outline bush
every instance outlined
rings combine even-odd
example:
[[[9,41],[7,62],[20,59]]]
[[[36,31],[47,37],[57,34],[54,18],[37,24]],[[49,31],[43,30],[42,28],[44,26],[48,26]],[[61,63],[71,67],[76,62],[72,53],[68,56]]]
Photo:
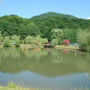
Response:
[[[1,34],[1,30],[0,32],[0,44],[2,44],[4,38]]]
[[[48,43],[48,39],[47,38],[43,38],[45,39],[42,39],[41,43],[42,41],[42,44]]]
[[[0,45],[2,43],[3,39],[2,35],[1,37],[0,35]]]
[[[77,37],[78,43],[80,43],[80,46],[81,50],[86,51],[90,51],[90,31],[79,31],[79,34],[78,32]]]
[[[34,37],[30,36],[29,36],[27,37],[26,37],[24,41],[25,41],[25,44],[33,44],[34,40]]]
[[[53,39],[51,42],[51,46],[53,46],[53,47],[59,44],[58,41],[58,39]]]
[[[49,41],[45,38],[41,38],[40,36],[37,36],[35,40],[36,40],[37,45],[41,46],[43,44],[47,43]]]
[[[7,41],[6,41],[3,43],[3,47],[10,47],[11,46],[9,42]]]
[[[11,83],[8,84],[8,87],[11,88],[16,88],[18,86],[16,84],[11,82]]]
[[[15,47],[20,47],[20,41],[14,41],[13,44]]]
[[[20,37],[18,36],[14,36],[16,35],[12,36],[11,41],[13,46],[14,45],[16,47],[20,47]]]
[[[3,42],[3,46],[6,47],[10,47],[11,45],[10,37],[5,37],[4,41]]]
[[[45,37],[44,39],[39,36],[34,37],[30,36],[28,36],[27,38],[26,36],[25,43],[28,44],[34,44],[38,46],[42,46],[40,45],[47,43],[48,41]]]

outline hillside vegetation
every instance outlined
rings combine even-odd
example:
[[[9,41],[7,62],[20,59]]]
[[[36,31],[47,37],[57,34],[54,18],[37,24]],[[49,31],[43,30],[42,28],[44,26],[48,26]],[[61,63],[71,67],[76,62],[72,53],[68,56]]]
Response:
[[[50,12],[46,13],[36,16],[33,17],[28,19],[27,18],[23,18],[16,15],[8,15],[1,17],[0,18],[0,37],[1,35],[0,40],[1,40],[0,42],[3,42],[7,36],[10,37],[10,41],[14,35],[15,37],[15,35],[19,37],[21,41],[20,42],[20,43],[24,42],[25,43],[23,40],[27,39],[26,38],[31,36],[32,37],[36,37],[38,36],[43,39],[47,39],[47,40],[56,44],[61,44],[64,39],[68,39],[72,42],[77,42],[81,40],[77,40],[77,33],[80,31],[90,31],[89,28],[90,30],[90,20],[84,19],[79,18],[71,15],[55,13],[56,12]]]

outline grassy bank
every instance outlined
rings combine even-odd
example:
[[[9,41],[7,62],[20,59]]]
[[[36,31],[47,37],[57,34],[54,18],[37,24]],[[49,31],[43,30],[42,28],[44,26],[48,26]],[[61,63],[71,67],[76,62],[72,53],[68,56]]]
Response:
[[[43,45],[39,46],[27,44],[20,44],[20,47],[23,48],[43,48]],[[4,46],[2,45],[0,45],[0,48],[4,48]],[[13,45],[11,46],[9,47],[16,47]]]
[[[11,82],[11,83],[8,84],[8,86],[0,86],[0,90],[52,90],[50,89],[38,88],[24,88],[20,86],[16,85],[16,84]]]
[[[20,48],[29,48],[27,49],[32,48],[44,48],[44,46],[43,45],[39,46],[26,44],[20,44]],[[77,50],[81,48],[77,47],[71,46],[73,47],[61,45],[57,45],[56,47],[55,45],[55,48],[60,49],[68,49]],[[0,48],[3,48],[3,45],[0,45]],[[16,46],[12,46],[10,47],[14,47]]]
[[[58,45],[56,46],[55,47],[55,48],[60,49],[79,49],[79,47],[71,46],[66,46],[62,45]]]
[[[8,86],[4,87],[6,86],[0,86],[0,90],[53,90],[49,88],[50,89],[38,88],[24,88],[20,86],[18,86],[14,83],[9,83]],[[69,90],[90,90],[90,88],[84,88],[80,87],[82,88],[73,88]],[[59,88],[57,89],[54,90],[63,90]]]
[[[0,90],[51,90],[53,89],[49,89],[39,88],[28,88],[16,87],[12,88],[8,87],[4,87],[0,86]],[[58,88],[58,90],[59,90],[59,89]]]
[[[24,88],[18,87],[14,88],[4,87],[0,87],[0,90],[36,90],[36,89],[28,88]],[[37,89],[37,90],[38,90],[39,89]]]
[[[17,87],[15,88],[3,87],[0,86],[0,90],[53,90],[51,89],[39,89],[37,88],[38,89],[31,88],[27,88]],[[90,88],[85,88],[87,89],[83,88],[74,88],[69,90],[90,90]],[[63,90],[61,89],[55,89],[58,90]]]
[[[20,86],[18,86],[14,83],[9,83],[8,86],[4,87],[6,86],[0,86],[0,90],[34,90],[36,89],[30,88],[24,88]]]

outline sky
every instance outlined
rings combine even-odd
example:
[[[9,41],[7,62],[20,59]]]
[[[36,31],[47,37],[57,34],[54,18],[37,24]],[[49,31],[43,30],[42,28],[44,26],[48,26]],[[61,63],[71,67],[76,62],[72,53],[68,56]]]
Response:
[[[38,15],[43,13],[50,12],[55,12],[60,13],[73,15],[80,18],[90,18],[90,0],[0,0],[0,16],[8,15],[13,14],[18,15],[25,18],[30,18],[30,17]]]

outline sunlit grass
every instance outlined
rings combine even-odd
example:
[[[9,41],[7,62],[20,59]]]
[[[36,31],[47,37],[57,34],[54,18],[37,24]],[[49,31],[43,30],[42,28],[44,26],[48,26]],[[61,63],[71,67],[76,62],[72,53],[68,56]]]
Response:
[[[9,83],[7,87],[1,86],[0,85],[0,90],[52,90],[50,89],[38,88],[24,88],[20,86],[16,85],[17,84],[10,82],[12,83]]]

